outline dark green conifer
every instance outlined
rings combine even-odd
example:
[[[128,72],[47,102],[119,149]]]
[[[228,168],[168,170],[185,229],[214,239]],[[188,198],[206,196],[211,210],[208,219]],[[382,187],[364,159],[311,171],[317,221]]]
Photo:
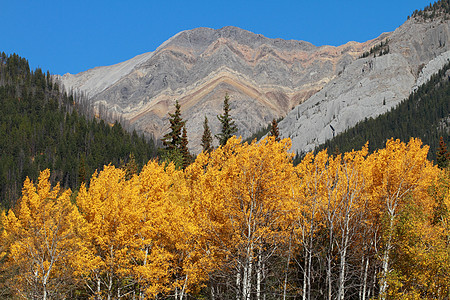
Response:
[[[180,152],[182,157],[182,168],[185,169],[191,162],[192,161],[192,157],[188,149],[188,141],[186,128],[187,127],[183,126],[182,133],[180,148]]]
[[[275,118],[272,121],[271,125],[271,129],[269,135],[274,137],[275,139],[275,141],[279,142],[280,140],[278,125],[278,124]]]
[[[136,162],[135,157],[133,153],[130,153],[128,160],[128,161],[123,167],[123,168],[126,172],[125,177],[127,180],[132,179],[133,175],[138,174],[139,170],[139,167],[137,163]]]
[[[222,128],[221,133],[217,134],[215,137],[219,140],[219,144],[222,146],[226,145],[227,141],[232,137],[234,133],[236,133],[238,129],[237,128],[229,113],[230,111],[229,101],[229,97],[227,93],[225,96],[224,103],[223,107],[224,111],[223,115],[216,116],[222,124]]]
[[[204,129],[201,141],[201,145],[203,149],[204,152],[211,152],[213,149],[212,142],[212,137],[210,129],[208,124],[208,120],[206,116],[205,117],[204,123],[203,125],[203,129]]]
[[[442,136],[441,135],[438,149],[436,153],[436,158],[438,167],[442,169],[446,168],[448,166],[450,158],[450,154],[447,149],[446,143],[444,141]]]
[[[181,139],[182,129],[186,122],[182,120],[180,106],[177,99],[175,106],[175,113],[169,113],[170,119],[169,117],[170,127],[170,132],[165,135],[162,140],[164,146],[166,150],[171,151],[176,149],[180,149],[181,143]]]

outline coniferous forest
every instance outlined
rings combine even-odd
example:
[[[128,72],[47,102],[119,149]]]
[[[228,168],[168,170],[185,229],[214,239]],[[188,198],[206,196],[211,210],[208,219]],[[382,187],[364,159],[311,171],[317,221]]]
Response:
[[[48,168],[52,170],[51,183],[59,182],[63,188],[77,189],[82,182],[86,182],[95,171],[110,163],[116,166],[127,163],[133,155],[138,165],[142,166],[151,158],[156,155],[156,148],[152,141],[147,141],[135,132],[128,134],[119,123],[108,124],[101,120],[86,117],[78,112],[76,100],[73,95],[66,95],[51,79],[49,72],[43,73],[41,68],[31,72],[27,60],[15,54],[9,56],[2,52],[0,62],[0,206],[9,207],[19,198],[24,180],[28,177],[33,180],[37,179],[40,171]]]
[[[436,74],[431,77],[430,81],[420,87],[406,99],[389,112],[372,119],[367,119],[324,143],[316,150],[328,149],[331,151],[340,151],[345,152],[354,149],[359,149],[367,142],[369,142],[369,150],[373,151],[377,149],[383,148],[386,142],[390,138],[397,138],[406,142],[412,137],[419,137],[423,142],[431,147],[427,157],[431,160],[436,160],[436,152],[439,145],[440,137],[442,137],[447,144],[450,137],[450,63],[448,63]]]

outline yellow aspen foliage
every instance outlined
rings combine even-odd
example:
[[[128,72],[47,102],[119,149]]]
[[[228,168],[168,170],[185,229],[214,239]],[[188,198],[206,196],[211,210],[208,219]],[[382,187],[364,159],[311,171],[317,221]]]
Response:
[[[197,159],[187,170],[192,173],[190,185],[195,186],[194,190],[199,191],[196,203],[194,203],[195,213],[203,228],[209,234],[211,249],[218,252],[223,259],[222,269],[237,277],[237,289],[244,299],[254,291],[251,275],[260,272],[257,267],[258,251],[264,247],[266,251],[273,251],[278,245],[286,242],[288,223],[286,217],[291,209],[289,202],[292,197],[292,180],[293,176],[292,155],[286,153],[290,146],[290,141],[276,142],[273,137],[265,139],[257,144],[241,144],[239,139],[233,137],[223,146],[209,154],[203,153]]]
[[[9,269],[10,277],[7,284],[18,296],[29,299],[43,299],[64,298],[66,293],[75,287],[76,279],[80,274],[79,263],[89,259],[87,252],[79,236],[85,233],[83,226],[84,222],[77,209],[70,201],[71,190],[61,191],[59,185],[52,188],[49,180],[50,170],[41,171],[37,187],[28,178],[25,180],[21,198],[15,210],[10,210],[7,214],[3,212],[1,217],[3,226],[2,239],[6,249],[5,255],[6,263],[2,266]]]
[[[394,246],[396,235],[395,228],[398,221],[398,217],[407,206],[413,201],[424,211],[428,212],[432,210],[433,203],[428,196],[428,189],[431,185],[437,173],[436,168],[427,160],[428,146],[422,146],[422,142],[417,139],[411,139],[408,144],[403,143],[398,140],[391,139],[387,141],[385,148],[379,150],[371,156],[372,179],[370,188],[372,201],[378,205],[382,222],[383,234],[382,246],[383,244],[383,252],[381,260],[382,266],[380,284],[380,294],[383,299],[392,291],[388,291],[389,281],[388,274],[395,274],[391,270],[391,253]]]
[[[204,280],[207,275],[198,264],[204,257],[196,249],[198,234],[197,221],[192,214],[187,198],[187,188],[184,182],[184,171],[176,169],[174,164],[164,165],[151,161],[143,169],[139,176],[140,188],[140,200],[143,206],[143,213],[141,217],[140,244],[137,254],[143,259],[141,265],[135,267],[135,271],[142,285],[146,287],[146,294],[151,295],[172,292],[177,295],[184,295],[191,291],[193,286]]]
[[[448,219],[449,221],[448,199],[450,191],[450,178],[448,170],[441,170],[435,168],[437,179],[431,192],[426,198],[419,201],[413,198],[401,214],[397,226],[394,272],[397,289],[392,289],[389,294],[396,298],[410,299],[412,295],[419,295],[421,299],[448,299],[450,288],[450,256]],[[432,210],[423,205],[424,200],[434,204]]]

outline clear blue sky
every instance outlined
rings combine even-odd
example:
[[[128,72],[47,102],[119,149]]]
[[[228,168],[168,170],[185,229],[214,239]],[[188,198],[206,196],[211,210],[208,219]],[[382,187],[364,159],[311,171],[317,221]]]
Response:
[[[392,31],[406,21],[407,16],[417,9],[422,9],[431,2],[420,0],[397,0],[357,1],[333,0],[311,1],[262,0],[258,1],[232,0],[188,1],[161,1],[126,0],[122,1],[70,0],[47,1],[27,0],[0,0],[0,50],[8,54],[16,53],[28,59],[32,68],[41,67],[44,71],[49,70],[52,74],[77,73],[97,66],[110,65],[129,59],[139,54],[155,50],[160,44],[180,31],[200,27],[219,28],[230,25],[239,27],[272,38],[304,40],[317,45],[339,45],[351,40],[362,42],[376,37],[383,32]]]

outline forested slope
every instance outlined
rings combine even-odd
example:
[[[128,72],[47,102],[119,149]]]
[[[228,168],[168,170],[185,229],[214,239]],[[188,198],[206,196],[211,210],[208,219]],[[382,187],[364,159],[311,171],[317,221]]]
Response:
[[[52,170],[51,182],[60,182],[62,187],[75,189],[97,169],[106,164],[112,163],[117,166],[128,161],[132,152],[138,164],[143,165],[157,153],[154,144],[135,134],[126,133],[118,123],[111,125],[95,119],[88,119],[77,112],[76,99],[71,95],[61,93],[58,86],[52,82],[49,72],[45,75],[40,68],[31,72],[27,60],[15,54],[9,56],[2,52],[0,60],[0,204],[8,207],[18,199],[24,181],[27,176],[36,181],[40,171],[48,168]]]
[[[415,92],[388,113],[381,115],[374,119],[368,119],[347,130],[319,147],[319,150],[327,148],[331,151],[338,150],[344,152],[354,149],[359,149],[369,140],[369,151],[371,151],[382,148],[390,137],[397,138],[406,142],[412,137],[420,138],[424,143],[430,145],[430,150],[428,154],[428,158],[434,160],[436,156],[436,150],[439,144],[440,135],[447,144],[449,140],[450,120],[450,63],[448,63],[436,74],[432,76],[429,82],[423,85]]]

